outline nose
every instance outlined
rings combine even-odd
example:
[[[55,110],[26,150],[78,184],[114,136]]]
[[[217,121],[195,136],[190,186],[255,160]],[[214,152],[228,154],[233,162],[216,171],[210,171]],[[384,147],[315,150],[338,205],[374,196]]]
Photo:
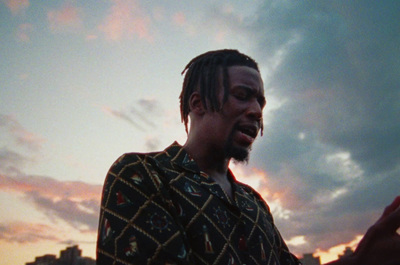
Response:
[[[253,120],[257,121],[261,121],[262,117],[262,108],[257,100],[252,100],[247,110],[246,115],[252,119]]]

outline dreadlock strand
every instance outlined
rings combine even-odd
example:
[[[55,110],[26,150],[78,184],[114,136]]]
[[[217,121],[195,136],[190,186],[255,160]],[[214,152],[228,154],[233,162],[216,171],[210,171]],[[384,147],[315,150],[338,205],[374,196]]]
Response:
[[[210,91],[209,94],[209,99],[211,103],[212,109],[214,111],[219,110],[220,107],[219,104],[217,93],[218,82],[219,78],[218,79],[219,74],[218,63],[218,59],[215,55],[212,59],[208,72],[209,79],[208,90]]]
[[[223,84],[224,92],[223,103],[225,103],[227,101],[229,93],[229,85],[230,87],[229,79],[229,75],[227,67],[227,60],[225,59],[223,63],[222,69],[223,73],[222,72]]]

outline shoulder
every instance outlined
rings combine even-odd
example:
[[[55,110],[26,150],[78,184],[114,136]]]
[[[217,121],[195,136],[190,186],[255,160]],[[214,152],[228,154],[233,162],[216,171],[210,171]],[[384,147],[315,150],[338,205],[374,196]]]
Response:
[[[144,153],[136,152],[126,153],[122,155],[113,163],[108,172],[106,179],[106,184],[114,183],[116,181],[125,183],[126,185],[141,186],[143,189],[146,185],[148,188],[152,187],[158,190],[162,187],[162,183],[166,183],[166,171],[171,168],[171,159],[175,156],[175,152],[179,151],[181,147],[176,142],[162,151]]]
[[[138,184],[142,182],[147,182],[146,179],[153,178],[154,172],[159,171],[160,163],[154,162],[156,156],[163,152],[152,152],[150,153],[126,153],[122,155],[113,163],[108,172],[108,178],[116,178],[122,181],[133,182],[132,184]]]
[[[154,152],[150,153],[126,153],[122,155],[113,163],[108,172],[103,185],[102,205],[107,205],[108,208],[117,209],[120,201],[124,201],[137,202],[138,198],[145,198],[159,194],[163,187],[164,180],[162,174],[158,173],[162,170],[156,163],[151,162],[159,152]]]
[[[160,152],[144,153],[138,153],[132,152],[130,153],[126,153],[117,158],[117,160],[112,164],[111,169],[114,171],[119,171],[128,166],[134,166],[148,159],[148,157],[153,157],[159,153]]]
[[[270,208],[269,206],[260,193],[258,192],[252,187],[244,183],[235,180],[235,185],[239,188],[249,196],[253,198],[254,198],[254,200],[258,201],[258,204],[262,206],[269,214],[270,212]]]
[[[170,164],[171,160],[175,155],[175,153],[179,152],[182,148],[176,141],[174,143],[162,151],[143,153],[138,152],[134,152],[126,153],[120,156],[111,166],[110,171],[115,173],[123,170],[127,168],[139,167],[145,165],[150,166],[154,166],[158,167],[167,166]]]
[[[111,166],[108,172],[108,175],[113,175],[121,177],[128,171],[137,170],[139,170],[144,167],[144,163],[145,164],[148,157],[153,155],[153,153],[126,153],[117,158],[117,159]]]

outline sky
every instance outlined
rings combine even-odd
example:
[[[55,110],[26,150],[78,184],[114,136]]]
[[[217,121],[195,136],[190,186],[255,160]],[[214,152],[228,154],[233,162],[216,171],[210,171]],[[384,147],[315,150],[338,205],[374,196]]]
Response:
[[[267,105],[264,111],[265,134],[255,141],[248,165],[231,163],[232,169],[239,180],[249,184],[259,191],[269,204],[277,225],[291,250],[297,255],[314,252],[325,262],[331,260],[347,246],[355,247],[363,234],[400,191],[400,36],[400,1],[276,1],[270,0],[234,1],[175,1],[111,0],[94,1],[58,0],[51,1],[0,0],[0,211],[0,258],[2,265],[24,264],[43,254],[57,254],[67,246],[78,244],[85,256],[95,257],[99,203],[102,186],[107,170],[117,157],[126,152],[144,152],[162,150],[176,140],[183,145],[187,136],[180,120],[178,99],[182,83],[181,71],[192,58],[208,50],[232,48],[252,56],[259,63],[267,97]]]

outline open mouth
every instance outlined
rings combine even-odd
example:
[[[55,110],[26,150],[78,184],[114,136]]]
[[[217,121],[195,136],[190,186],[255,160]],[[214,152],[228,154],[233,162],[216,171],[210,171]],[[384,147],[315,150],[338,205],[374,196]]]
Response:
[[[239,125],[238,127],[238,131],[247,136],[250,138],[255,139],[257,137],[258,131],[258,127],[254,125]]]

